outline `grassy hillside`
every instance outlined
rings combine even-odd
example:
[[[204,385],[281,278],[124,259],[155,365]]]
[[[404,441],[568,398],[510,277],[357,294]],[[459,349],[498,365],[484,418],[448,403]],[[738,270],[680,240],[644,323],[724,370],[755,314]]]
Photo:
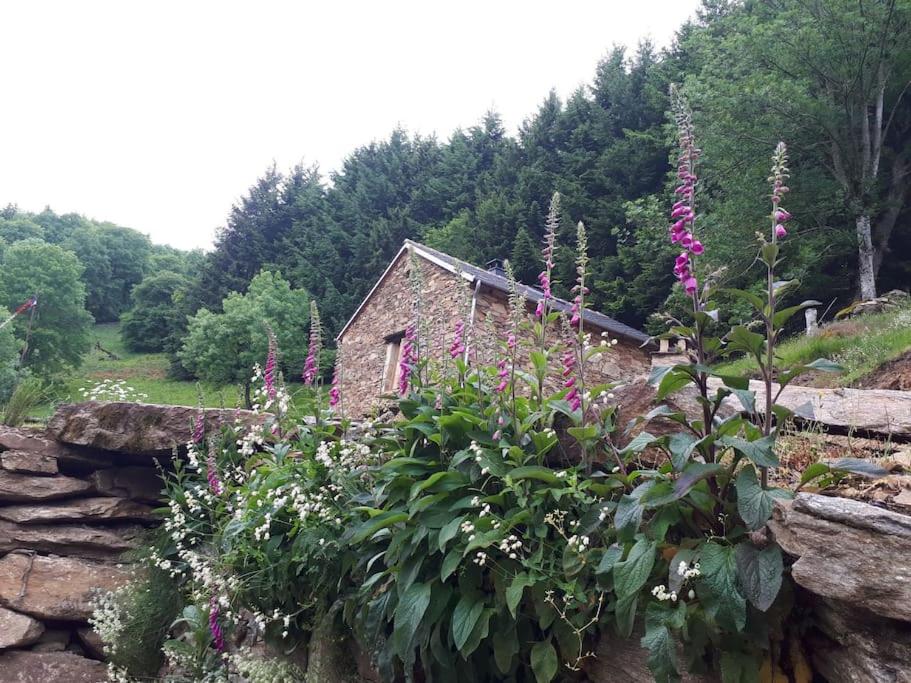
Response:
[[[817,358],[827,358],[840,364],[844,369],[844,373],[833,375],[823,373],[810,377],[810,383],[816,386],[869,386],[867,381],[879,369],[894,361],[900,360],[911,351],[911,307],[905,307],[898,310],[830,323],[821,327],[818,335],[813,337],[797,336],[780,344],[776,350],[780,367],[785,368],[810,362]],[[725,370],[742,376],[753,375],[757,368],[755,362],[748,358],[743,358],[727,365]]]
[[[79,369],[67,380],[63,389],[55,400],[47,402],[33,413],[36,418],[45,418],[51,414],[55,403],[86,400],[82,390],[89,391],[99,383],[108,380],[115,381],[124,380],[124,386],[131,389],[132,399],[144,402],[180,405],[197,405],[200,392],[206,407],[236,407],[240,400],[240,388],[233,386],[212,386],[189,381],[172,380],[167,377],[169,363],[165,354],[134,353],[128,350],[121,341],[119,323],[99,324],[93,330],[92,349]]]

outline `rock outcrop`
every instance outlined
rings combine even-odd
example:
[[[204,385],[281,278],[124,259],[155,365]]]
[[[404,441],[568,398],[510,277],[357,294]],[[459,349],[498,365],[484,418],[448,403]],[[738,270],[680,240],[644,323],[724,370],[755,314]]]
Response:
[[[105,665],[98,661],[86,658],[70,652],[40,652],[14,650],[0,653],[0,683],[49,683],[53,682],[70,683],[101,683],[108,680]]]
[[[45,626],[39,621],[29,616],[4,608],[0,606],[0,650],[14,648],[20,648],[35,643],[45,631]]]
[[[61,406],[48,423],[48,434],[61,443],[127,454],[156,456],[169,454],[174,448],[183,446],[190,440],[198,408],[122,402],[86,402]],[[264,417],[246,410],[204,410],[206,430],[210,433],[218,431],[222,425],[231,424],[237,419],[247,423],[262,421]]]
[[[769,524],[773,537],[794,561],[791,570],[795,583],[806,592],[804,603],[811,611],[814,628],[806,635],[814,666],[830,683],[891,683],[911,680],[911,517],[858,501],[801,493],[792,501],[778,505]]]

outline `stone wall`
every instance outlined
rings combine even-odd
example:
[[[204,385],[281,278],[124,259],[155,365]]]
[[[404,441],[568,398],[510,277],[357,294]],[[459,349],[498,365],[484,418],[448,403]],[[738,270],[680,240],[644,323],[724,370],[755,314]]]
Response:
[[[343,408],[351,416],[364,415],[390,404],[379,397],[385,393],[394,393],[396,365],[395,348],[390,346],[412,321],[412,296],[409,281],[410,257],[405,251],[399,257],[340,339],[342,359],[341,387]],[[422,281],[421,320],[421,340],[430,340],[421,351],[423,356],[438,364],[448,362],[455,322],[460,319],[470,321],[473,286],[461,277],[423,258],[419,258]],[[509,327],[507,298],[503,292],[482,287],[477,296],[473,329],[465,332],[473,361],[476,355],[483,364],[493,363],[495,345],[505,340]],[[650,354],[635,343],[621,338],[611,351],[597,357],[590,362],[588,383],[595,384],[613,381],[629,381],[647,373],[650,365]],[[601,329],[586,327],[594,343],[601,342]]]
[[[129,578],[130,568],[122,554],[141,542],[145,528],[158,523],[153,511],[162,494],[155,458],[168,466],[174,449],[189,440],[195,409],[127,403],[85,403],[60,407],[45,432],[0,426],[0,681],[73,682],[106,681],[100,642],[87,625],[94,593],[116,588]],[[209,430],[238,417],[244,420],[259,419],[249,413],[230,411],[205,411]]]

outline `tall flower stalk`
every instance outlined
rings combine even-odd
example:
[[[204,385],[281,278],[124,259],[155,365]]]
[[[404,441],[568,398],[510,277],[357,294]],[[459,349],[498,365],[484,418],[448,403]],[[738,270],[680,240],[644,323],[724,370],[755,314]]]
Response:
[[[302,378],[305,385],[309,386],[313,386],[318,377],[319,371],[319,358],[322,346],[322,333],[320,316],[315,299],[310,301],[310,328],[308,354],[306,358]]]
[[[586,281],[589,258],[587,254],[587,236],[584,223],[580,221],[577,226],[576,283],[572,289],[574,295],[571,307],[569,324],[575,336],[572,351],[575,355],[575,370],[576,382],[570,387],[570,391],[566,398],[570,403],[574,411],[580,410],[584,418],[585,410],[585,388],[584,373],[586,338],[584,319],[586,296],[589,292]],[[564,372],[566,367],[566,362],[564,357]]]
[[[276,379],[277,351],[277,344],[273,333],[270,329],[268,332],[268,351],[263,376],[264,382],[264,386],[268,400],[271,402],[275,400],[277,396]]]
[[[789,176],[787,147],[784,142],[778,142],[772,157],[773,163],[768,181],[772,184],[770,217],[771,227],[769,238],[761,237],[761,258],[767,268],[767,303],[765,316],[766,338],[766,359],[764,364],[760,364],[765,390],[765,406],[763,420],[763,433],[767,438],[771,435],[774,427],[773,396],[772,388],[775,363],[774,349],[778,331],[776,327],[776,311],[778,304],[778,294],[775,277],[775,268],[778,262],[779,248],[778,241],[788,235],[784,225],[792,216],[781,204],[789,190],[787,183]],[[760,467],[762,488],[768,488],[768,467]]]
[[[398,385],[399,394],[403,396],[407,394],[413,373],[418,361],[418,356],[416,324],[412,322],[406,329],[401,343]]]

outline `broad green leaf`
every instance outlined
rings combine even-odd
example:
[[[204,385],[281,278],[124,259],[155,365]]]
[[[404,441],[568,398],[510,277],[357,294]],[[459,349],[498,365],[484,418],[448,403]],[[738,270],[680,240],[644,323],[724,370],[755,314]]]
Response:
[[[515,625],[510,625],[503,628],[499,628],[495,630],[492,638],[495,662],[500,673],[507,674],[510,670],[513,658],[519,651],[519,645]]]
[[[738,575],[746,597],[758,609],[763,612],[767,611],[774,601],[781,587],[783,570],[783,561],[781,551],[777,545],[773,544],[761,550],[755,547],[750,542],[742,542],[736,546],[735,553]]]
[[[387,511],[372,518],[363,523],[353,535],[350,542],[353,545],[360,543],[373,535],[379,531],[388,527],[408,520],[409,516],[407,513],[392,511]]]
[[[396,651],[403,659],[412,646],[413,638],[430,603],[432,587],[432,583],[416,583],[409,587],[400,598],[395,610],[393,638]]]
[[[690,462],[685,468],[675,483],[674,488],[674,496],[677,498],[682,498],[700,481],[716,474],[723,469],[722,466],[716,463],[710,463]]]
[[[497,610],[490,608],[483,609],[472,631],[464,645],[458,650],[464,658],[468,658],[477,648],[482,640],[488,637],[490,620]]]
[[[808,466],[801,475],[800,484],[802,486],[811,481],[830,472],[830,468],[828,464],[821,462],[816,462]]]
[[[830,463],[830,468],[834,470],[840,470],[865,477],[870,478],[880,478],[888,475],[888,471],[866,460],[855,458],[843,458]]]
[[[447,543],[456,536],[462,523],[466,517],[460,516],[453,519],[440,530],[438,538],[438,547],[441,553],[443,552]]]
[[[774,451],[774,447],[775,443],[774,436],[769,436],[751,441],[738,437],[726,436],[718,439],[718,443],[733,448],[756,465],[760,467],[776,467],[779,463],[778,458]]]
[[[675,432],[670,437],[668,441],[668,449],[671,454],[672,463],[675,471],[679,471],[683,470],[696,446],[697,440],[695,436],[688,432]]]
[[[464,647],[484,610],[484,600],[477,594],[463,594],[453,611],[452,618],[452,637],[456,648],[460,650]]]
[[[723,288],[721,291],[751,304],[756,311],[761,314],[765,303],[760,296],[745,290],[733,288]]]
[[[647,664],[657,683],[662,683],[677,679],[677,669],[675,643],[667,626],[663,625],[652,625],[646,629],[645,633],[640,642],[642,646],[648,651]]]
[[[836,363],[827,359],[819,358],[809,363],[804,366],[822,372],[837,373],[844,372],[844,368]]]
[[[656,394],[656,400],[660,401],[665,399],[669,395],[681,389],[691,383],[693,379],[689,373],[675,369],[665,375],[660,382]]]
[[[558,668],[558,660],[556,651],[549,640],[536,643],[531,650],[530,657],[530,661],[537,683],[550,683],[556,675]]]
[[[463,553],[457,547],[450,550],[445,557],[441,566],[440,577],[441,581],[445,581],[458,567],[463,557]]]
[[[648,579],[656,560],[655,543],[642,536],[632,547],[626,559],[615,563],[614,568],[614,587],[619,598],[626,597],[638,592],[645,584]]]
[[[619,536],[622,540],[631,540],[640,527],[644,508],[640,499],[656,484],[653,480],[639,485],[631,493],[622,496],[617,507],[614,518],[614,524]]]
[[[538,480],[551,485],[559,485],[563,482],[555,474],[552,469],[541,466],[525,466],[516,468],[508,472],[508,476],[514,481],[520,481],[526,479]]]
[[[638,453],[642,451],[651,444],[657,441],[658,438],[647,432],[641,432],[635,437],[627,445],[621,452],[623,454],[634,453]]]
[[[774,503],[774,498],[770,491],[763,489],[758,479],[756,471],[752,464],[740,469],[735,481],[735,486],[737,493],[737,502],[738,512],[749,530],[757,530],[764,526],[770,517]]]
[[[776,329],[780,328],[795,314],[808,307],[821,305],[821,302],[814,300],[809,300],[795,306],[788,307],[777,311],[773,317],[773,324]]]
[[[604,574],[612,570],[617,561],[619,561],[623,553],[623,548],[617,544],[613,544],[605,550],[597,567],[595,573],[599,575]]]
[[[639,592],[634,594],[618,599],[615,611],[615,615],[618,635],[624,638],[629,638],[632,633],[634,627],[638,601],[639,597]]]
[[[697,584],[697,588],[708,612],[716,619],[723,628],[742,631],[746,622],[746,602],[737,585],[737,571],[733,548],[712,542],[707,542],[701,547],[700,558],[702,577]]]
[[[505,592],[506,603],[510,613],[514,619],[516,616],[516,610],[522,598],[525,588],[534,584],[533,579],[523,572],[516,575]]]
[[[751,331],[743,326],[736,326],[731,331],[729,341],[727,347],[729,351],[737,351],[745,353],[755,358],[761,359],[762,354],[765,347],[765,337],[757,333]]]

